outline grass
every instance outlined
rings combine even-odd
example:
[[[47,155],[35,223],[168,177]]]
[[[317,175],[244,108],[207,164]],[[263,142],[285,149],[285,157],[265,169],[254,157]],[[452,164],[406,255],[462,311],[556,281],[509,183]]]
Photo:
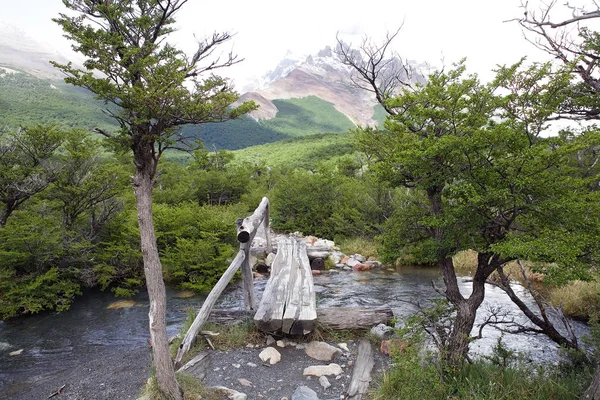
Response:
[[[424,358],[421,349],[417,345],[407,349],[401,354],[393,356],[394,364],[392,368],[383,374],[369,398],[375,400],[387,400],[396,399],[409,400],[413,399],[424,400],[486,400],[490,399],[507,400],[519,399],[528,400],[545,400],[552,399],[561,400],[578,399],[585,389],[591,377],[591,370],[585,368],[577,370],[561,368],[556,366],[536,367],[512,363],[513,367],[505,367],[486,360],[481,360],[452,369],[440,367],[438,360],[429,355]]]
[[[552,288],[549,296],[552,304],[560,306],[565,314],[575,318],[597,320],[600,316],[600,280],[590,281],[591,282],[574,281],[564,286]]]
[[[192,376],[184,373],[177,373],[176,376],[177,381],[184,392],[184,400],[222,400],[224,397],[223,393],[219,390],[207,387],[199,380]],[[160,392],[154,374],[153,374],[148,380],[143,389],[143,396],[146,396],[150,400],[164,400],[165,398]]]
[[[264,343],[264,335],[256,329],[252,321],[248,319],[234,324],[216,324],[208,322],[202,326],[201,331],[209,331],[218,335],[208,337],[214,348],[220,350],[226,350],[234,348],[244,347],[249,343],[255,344]],[[170,349],[171,357],[175,358],[178,349],[185,335],[194,321],[195,313],[191,310],[186,320],[179,333],[171,344]],[[186,355],[181,363],[184,364],[191,359],[200,351],[204,350],[210,344],[200,334],[195,344]]]
[[[360,237],[354,237],[352,238],[347,238],[343,239],[337,243],[343,253],[349,255],[356,254],[360,254],[367,258],[372,257],[377,258],[377,248],[375,241],[372,239]]]
[[[550,302],[553,306],[562,308],[563,312],[570,317],[587,320],[600,318],[600,278],[590,282],[578,281],[573,281],[566,285],[558,287],[544,285],[544,275],[533,271],[530,263],[524,262],[525,271],[527,277],[537,290],[543,294]],[[458,252],[453,258],[455,270],[459,274],[472,276],[476,270],[477,262],[477,252],[471,250]],[[522,274],[517,262],[510,262],[504,266],[504,271],[511,279],[519,282],[525,284]]]

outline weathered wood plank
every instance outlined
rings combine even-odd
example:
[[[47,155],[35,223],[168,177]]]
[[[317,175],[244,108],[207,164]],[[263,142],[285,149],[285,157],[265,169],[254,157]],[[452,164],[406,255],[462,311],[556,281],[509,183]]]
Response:
[[[178,350],[175,360],[175,368],[179,367],[184,356],[194,344],[196,337],[202,326],[208,318],[215,303],[232,278],[235,273],[240,267],[245,258],[244,251],[240,250],[235,258],[206,298],[201,309],[197,315],[193,323],[186,334]]]
[[[347,399],[356,400],[361,400],[363,395],[367,393],[369,385],[371,381],[371,374],[374,364],[374,356],[371,344],[368,340],[363,339],[359,342],[357,359],[355,363],[351,380],[347,393]]]
[[[292,334],[306,334],[310,332],[314,329],[317,317],[316,308],[316,300],[313,279],[309,261],[306,252],[306,243],[294,240],[292,244],[291,277],[290,285],[288,289],[288,297],[285,311],[282,322],[282,332]]]
[[[291,272],[289,268],[284,268],[291,260],[291,241],[288,239],[278,241],[278,248],[281,249],[277,253],[271,267],[271,275],[266,285],[263,293],[261,302],[254,317],[255,325],[261,330],[267,332],[272,332],[281,330],[282,324],[281,320],[285,311],[287,296],[287,290]]]
[[[209,352],[201,352],[192,359],[193,360],[188,361],[184,366],[180,368],[177,372],[183,372],[193,376],[199,380],[203,380],[210,365],[210,356]]]
[[[316,305],[313,281],[310,266],[306,252],[306,245],[294,239],[285,239],[278,242],[278,251],[271,267],[271,276],[268,281],[260,304],[254,318],[256,326],[261,330],[268,332],[281,331],[285,333],[301,334],[310,332],[314,327],[316,317]]]

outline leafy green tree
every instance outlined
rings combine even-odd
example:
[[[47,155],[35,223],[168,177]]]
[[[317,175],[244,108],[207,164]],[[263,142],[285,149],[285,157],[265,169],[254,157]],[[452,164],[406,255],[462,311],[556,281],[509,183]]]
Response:
[[[395,111],[386,122],[386,132],[366,127],[360,135],[360,143],[373,160],[372,167],[380,177],[393,185],[410,188],[414,192],[395,214],[396,230],[384,243],[403,255],[417,261],[440,264],[446,290],[439,290],[457,312],[441,355],[452,366],[466,359],[476,312],[484,298],[486,281],[508,261],[516,259],[550,262],[565,276],[583,277],[598,253],[598,220],[588,216],[598,215],[596,195],[588,189],[594,177],[578,179],[570,163],[575,153],[598,142],[598,135],[592,132],[571,136],[545,137],[547,122],[562,104],[570,76],[563,74],[551,75],[547,64],[524,69],[520,63],[500,69],[497,80],[492,85],[482,85],[475,76],[466,76],[463,63],[453,69],[432,74],[426,85],[404,90],[394,97],[386,99],[387,107]],[[458,251],[472,248],[478,252],[478,264],[472,282],[472,291],[467,298],[460,291],[451,257]]]
[[[227,80],[214,75],[202,80],[201,74],[238,62],[232,54],[223,62],[209,58],[216,47],[231,38],[229,33],[215,34],[205,41],[200,42],[195,53],[190,57],[167,41],[173,30],[174,17],[185,4],[187,0],[125,0],[119,1],[63,0],[64,5],[76,14],[62,14],[54,20],[62,27],[66,37],[74,42],[74,50],[85,56],[84,71],[69,65],[53,64],[67,75],[66,82],[89,89],[100,99],[115,106],[116,110],[108,110],[121,128],[114,133],[99,129],[100,133],[131,150],[135,167],[133,182],[136,199],[146,282],[150,299],[150,331],[157,383],[163,395],[171,399],[183,399],[183,394],[175,378],[166,332],[166,296],[152,216],[152,192],[160,158],[167,148],[180,146],[184,139],[177,135],[182,125],[224,121],[238,117],[255,108],[254,103],[245,103],[235,109],[229,106],[239,98]]]
[[[22,128],[14,132],[6,132],[0,131],[0,198],[3,208],[0,214],[0,228],[5,226],[10,215],[28,199],[44,190],[56,179],[57,167],[55,160],[55,152],[62,143],[66,136],[66,132],[54,126],[35,125],[30,127]]]

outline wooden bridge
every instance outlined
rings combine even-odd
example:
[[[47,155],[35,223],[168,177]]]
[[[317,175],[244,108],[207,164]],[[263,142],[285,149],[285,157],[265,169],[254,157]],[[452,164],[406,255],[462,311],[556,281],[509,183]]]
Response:
[[[183,358],[193,345],[202,326],[208,319],[216,301],[236,272],[241,269],[243,282],[245,310],[235,312],[222,310],[214,312],[222,319],[229,319],[244,316],[253,316],[255,325],[264,332],[297,335],[307,334],[315,328],[317,323],[327,329],[364,329],[382,323],[389,323],[394,315],[389,307],[366,308],[316,308],[316,304],[312,273],[305,243],[295,238],[287,238],[278,242],[276,256],[271,267],[271,273],[263,294],[260,304],[256,305],[253,283],[253,274],[250,262],[250,251],[252,242],[260,226],[264,228],[266,243],[265,253],[269,254],[273,250],[269,234],[269,202],[267,198],[263,198],[260,204],[253,214],[244,219],[237,220],[237,237],[240,244],[239,252],[207,297],[202,307],[182,341],[175,359],[175,365],[180,366]]]

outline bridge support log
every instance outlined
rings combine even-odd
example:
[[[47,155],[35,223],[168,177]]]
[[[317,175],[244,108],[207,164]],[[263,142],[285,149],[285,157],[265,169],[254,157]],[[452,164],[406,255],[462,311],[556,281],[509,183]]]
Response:
[[[325,330],[366,330],[381,323],[390,324],[393,317],[393,313],[390,307],[384,306],[378,307],[335,307],[317,308],[317,323],[319,327]],[[254,311],[248,310],[234,310],[214,309],[210,316],[209,321],[220,324],[230,324],[237,323],[244,319],[252,319],[254,315]]]

